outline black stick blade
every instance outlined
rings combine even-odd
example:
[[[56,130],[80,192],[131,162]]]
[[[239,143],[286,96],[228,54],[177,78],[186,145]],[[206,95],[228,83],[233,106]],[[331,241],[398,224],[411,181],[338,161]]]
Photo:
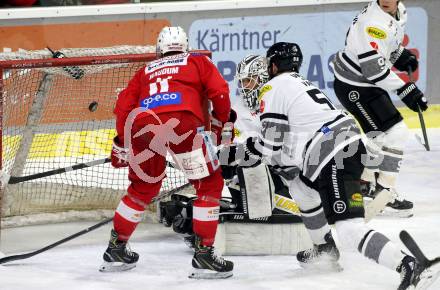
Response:
[[[401,231],[399,236],[401,240],[405,246],[411,253],[420,263],[426,266],[430,265],[430,260],[426,257],[417,244],[410,234],[406,231],[405,230]]]

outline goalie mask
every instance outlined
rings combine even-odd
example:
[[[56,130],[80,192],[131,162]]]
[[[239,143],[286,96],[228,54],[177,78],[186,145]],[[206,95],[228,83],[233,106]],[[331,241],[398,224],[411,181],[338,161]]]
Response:
[[[294,43],[282,42],[278,42],[271,46],[268,50],[266,55],[267,59],[269,76],[272,78],[276,75],[282,72],[299,72],[303,60],[303,56],[300,48],[298,44]],[[272,64],[275,64],[277,68],[276,74],[273,71]]]
[[[235,77],[238,82],[238,88],[240,96],[244,101],[246,105],[252,113],[258,112],[259,108],[258,100],[259,92],[260,88],[267,82],[269,77],[267,71],[267,65],[266,60],[263,56],[255,55],[249,55],[244,58],[237,66],[236,75]]]
[[[185,32],[181,27],[177,26],[178,27],[164,27],[159,34],[157,41],[156,50],[158,55],[163,55],[169,52],[188,52],[188,40],[187,36]]]

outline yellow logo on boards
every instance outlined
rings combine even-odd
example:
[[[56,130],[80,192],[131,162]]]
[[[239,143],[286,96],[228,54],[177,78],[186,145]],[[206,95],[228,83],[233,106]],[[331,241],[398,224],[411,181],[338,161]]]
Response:
[[[234,128],[234,136],[238,137],[242,134],[241,133],[237,128]]]
[[[360,193],[356,193],[354,194],[353,194],[351,198],[353,201],[362,202],[363,200],[363,198],[361,194]]]
[[[386,32],[378,28],[369,26],[371,27],[367,27],[366,31],[371,37],[379,39],[385,39],[387,36]]]
[[[264,86],[260,89],[260,90],[258,98],[258,101],[261,101],[262,97],[263,99],[264,94],[271,90],[272,88],[272,86],[270,85],[266,85]]]

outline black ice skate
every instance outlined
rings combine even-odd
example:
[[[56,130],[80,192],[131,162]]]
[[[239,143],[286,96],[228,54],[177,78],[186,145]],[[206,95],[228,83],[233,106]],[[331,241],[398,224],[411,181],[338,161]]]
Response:
[[[406,217],[412,217],[413,215],[413,204],[412,202],[405,199],[394,189],[390,189],[391,192],[393,197],[393,201],[387,204],[387,205],[381,214],[381,215],[385,216]]]
[[[198,237],[196,237],[196,244],[194,256],[192,260],[192,266],[193,268],[188,278],[201,279],[218,279],[231,277],[234,274],[232,273],[233,267],[233,262],[226,260],[221,257],[216,255],[212,246],[204,246],[200,244]]]
[[[183,238],[185,244],[191,249],[195,249],[195,243],[196,237],[195,239],[195,234],[190,234],[192,235],[186,236]]]
[[[112,228],[111,235],[108,247],[105,252],[103,256],[104,262],[100,267],[99,271],[104,272],[112,272],[125,271],[134,268],[139,258],[139,255],[127,248],[127,242],[118,240],[118,235]]]
[[[440,268],[440,263],[433,265],[429,267],[424,266],[420,263],[413,257],[409,256],[405,256],[400,264],[397,269],[397,272],[399,272],[401,277],[401,282],[397,290],[407,290],[411,289],[418,290],[423,290],[428,289],[429,286],[433,284],[438,277]]]
[[[311,269],[327,271],[342,271],[342,267],[340,266],[338,262],[340,255],[332,236],[330,232],[326,234],[325,238],[326,244],[314,245],[313,248],[297,252],[297,259],[300,264],[300,266],[306,269]]]
[[[399,236],[403,243],[414,257],[407,255],[403,258],[396,270],[400,273],[401,278],[401,282],[397,290],[427,290],[440,276],[440,257],[431,260],[426,257],[412,237],[406,231],[402,231]]]
[[[372,185],[374,184],[368,183],[361,183],[361,191],[364,197],[365,203],[368,203],[376,197],[378,193],[385,189],[390,191],[392,197],[391,202],[387,203],[385,207],[378,215],[381,216],[386,216],[406,218],[413,216],[413,203],[403,198],[394,188],[388,189],[383,188],[380,184]]]

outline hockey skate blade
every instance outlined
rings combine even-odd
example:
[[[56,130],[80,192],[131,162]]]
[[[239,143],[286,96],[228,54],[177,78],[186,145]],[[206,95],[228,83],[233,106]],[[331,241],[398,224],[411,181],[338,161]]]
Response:
[[[409,218],[414,216],[413,209],[401,210],[397,210],[386,206],[383,211],[378,214],[378,216],[383,217],[388,217],[405,218]]]
[[[327,259],[321,259],[318,261],[313,262],[309,263],[305,263],[299,262],[299,264],[302,268],[308,272],[312,273],[316,273],[337,272],[342,272],[344,268],[340,265],[338,261],[331,260],[326,258]]]
[[[105,262],[100,266],[99,271],[102,272],[120,272],[129,270],[135,267],[136,267],[136,263],[128,264],[120,262]]]
[[[226,272],[219,272],[207,269],[199,269],[193,268],[188,277],[188,278],[195,279],[225,279],[230,277],[234,274],[233,273],[232,271]]]
[[[420,275],[420,280],[416,287],[413,289],[418,290],[427,290],[440,276],[440,263],[437,263],[424,270]]]

